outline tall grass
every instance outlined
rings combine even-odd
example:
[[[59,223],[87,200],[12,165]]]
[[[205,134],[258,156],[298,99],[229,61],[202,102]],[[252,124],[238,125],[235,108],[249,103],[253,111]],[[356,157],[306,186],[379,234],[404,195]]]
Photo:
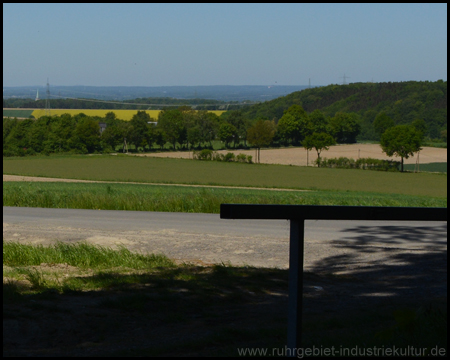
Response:
[[[137,269],[146,269],[160,267],[171,267],[175,264],[165,256],[152,254],[148,255],[133,253],[124,247],[114,250],[110,248],[84,243],[79,243],[71,244],[58,242],[50,246],[32,245],[3,241],[3,264],[9,266],[26,266],[39,265],[43,263],[63,263],[83,269],[87,269],[123,267]]]
[[[163,186],[128,184],[65,183],[25,182],[4,182],[3,187],[3,206],[92,209],[113,210],[127,210],[177,212],[220,213],[220,203],[280,204],[315,205],[387,206],[434,207],[447,207],[447,199],[421,196],[359,192],[320,191],[281,191],[238,189],[186,187],[176,186]]]

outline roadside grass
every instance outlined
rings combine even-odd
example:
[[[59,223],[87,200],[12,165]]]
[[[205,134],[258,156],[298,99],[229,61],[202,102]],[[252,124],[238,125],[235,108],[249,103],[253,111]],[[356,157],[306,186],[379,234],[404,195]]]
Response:
[[[85,244],[75,244],[65,247],[59,243],[49,247],[3,242],[3,309],[4,325],[17,324],[39,328],[38,332],[16,332],[21,342],[9,343],[10,335],[18,326],[12,327],[4,336],[4,356],[28,355],[119,356],[238,356],[238,348],[257,349],[277,349],[275,356],[281,356],[286,343],[288,271],[274,268],[236,267],[225,263],[202,267],[186,263],[175,265],[167,259],[157,260],[151,255],[137,255],[130,263],[130,255],[122,257],[123,251]],[[323,311],[321,307],[328,298],[305,297],[303,327],[303,347],[350,347],[413,346],[430,349],[437,346],[447,349],[446,300],[435,300],[425,304],[409,299],[393,299],[378,306],[344,307]],[[306,272],[303,277],[306,283],[317,284],[325,276]],[[333,284],[348,285],[346,276],[333,275]],[[98,254],[106,254],[117,261],[107,262]],[[81,257],[94,259],[84,261]]]
[[[24,244],[3,241],[3,264],[9,266],[28,266],[39,265],[43,263],[59,263],[66,264],[84,269],[90,268],[95,269],[101,268],[128,267],[135,269],[145,269],[157,267],[173,267],[175,264],[166,257],[162,255],[144,255],[131,252],[123,246],[116,250],[106,247],[98,246],[94,246],[87,243],[79,243],[71,244],[61,242],[57,242],[51,246],[35,245],[35,246]]]
[[[447,199],[425,196],[344,191],[275,191],[250,189],[152,185],[99,183],[29,182],[3,182],[3,206],[90,209],[175,212],[220,213],[220,204],[225,203],[321,205],[381,206],[436,207],[447,207]]]
[[[447,198],[447,174],[384,172],[376,171],[289,166],[285,165],[251,164],[195,161],[184,159],[157,158],[133,156],[119,156],[99,155],[97,156],[59,156],[15,158],[3,158],[3,174],[106,181],[136,182],[147,183],[217,185],[294,189],[345,191],[355,191],[375,193],[414,195]]]

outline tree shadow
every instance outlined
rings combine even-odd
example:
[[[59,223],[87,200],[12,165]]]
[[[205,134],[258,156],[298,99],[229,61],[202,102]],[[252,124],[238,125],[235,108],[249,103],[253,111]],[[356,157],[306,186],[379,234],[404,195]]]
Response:
[[[320,274],[339,274],[353,280],[355,284],[348,296],[348,300],[361,301],[372,301],[393,300],[394,298],[422,300],[447,297],[447,224],[436,226],[421,226],[417,227],[399,226],[358,226],[342,231],[354,234],[335,242],[330,242],[330,246],[343,250],[347,253],[323,258],[312,266],[311,271]]]
[[[3,283],[4,303],[3,311],[4,319],[4,355],[11,356],[31,355],[74,356],[158,356],[194,356],[235,355],[238,347],[283,347],[286,341],[288,293],[288,270],[250,267],[235,267],[222,264],[211,267],[185,266],[131,274],[108,272],[76,277],[77,282],[96,284],[100,291],[71,290],[69,285],[58,289],[49,289],[39,294],[19,294],[7,283]],[[360,345],[373,344],[373,328],[390,324],[393,315],[382,312],[411,305],[416,308],[434,299],[447,299],[447,251],[443,240],[437,237],[446,235],[446,226],[410,228],[405,226],[357,227],[349,229],[357,235],[329,245],[346,249],[348,253],[323,258],[304,274],[303,320],[306,345],[319,344],[324,333],[328,333],[335,346],[340,345],[341,337]],[[423,245],[422,250],[398,249],[401,242],[414,240]],[[5,296],[9,291],[12,296],[5,302]],[[365,338],[358,337],[365,332],[369,332]]]
[[[254,343],[260,346],[272,338],[276,338],[275,345],[282,345],[286,336],[287,300],[287,271],[278,269],[239,268],[225,265],[210,267],[187,266],[183,267],[146,271],[135,274],[109,272],[75,277],[74,282],[93,285],[101,290],[71,290],[68,282],[65,287],[44,289],[40,294],[20,295],[7,284],[3,283],[4,301],[4,355],[62,355],[85,356],[89,355],[142,356],[169,355],[176,356],[200,353],[213,356],[219,348],[221,354],[225,356],[229,352],[236,356],[236,348]],[[5,302],[5,294],[9,291],[10,297]]]
[[[362,246],[369,246],[375,243],[381,243],[387,246],[392,247],[396,245],[408,245],[408,243],[415,242],[422,248],[427,249],[446,249],[447,245],[447,223],[436,226],[358,226],[341,231],[344,232],[353,232],[359,234],[356,236],[351,236],[345,237],[341,240],[346,243],[346,246],[355,248]],[[370,251],[370,248],[360,248],[360,251]]]

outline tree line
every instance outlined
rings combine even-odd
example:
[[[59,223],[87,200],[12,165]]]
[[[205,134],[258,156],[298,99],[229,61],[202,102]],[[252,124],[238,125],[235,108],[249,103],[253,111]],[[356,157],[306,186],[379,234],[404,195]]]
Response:
[[[321,111],[317,110],[309,114],[300,105],[294,105],[287,109],[279,121],[263,119],[251,120],[245,117],[242,110],[229,111],[221,116],[205,111],[195,111],[188,107],[180,107],[176,109],[166,109],[160,112],[158,119],[153,119],[144,111],[138,111],[129,122],[118,119],[113,111],[107,113],[105,117],[92,117],[81,113],[74,116],[67,114],[59,116],[44,116],[36,120],[29,119],[21,120],[9,118],[3,120],[3,155],[8,156],[41,153],[71,152],[88,153],[114,151],[126,141],[127,145],[133,145],[136,151],[149,151],[155,147],[162,149],[169,143],[172,149],[190,149],[213,148],[213,140],[221,140],[226,148],[276,146],[301,145],[307,137],[315,133],[326,133],[338,143],[354,143],[360,130],[358,118],[351,114],[339,113],[332,117],[325,117]],[[101,122],[107,126],[102,132],[100,126]]]
[[[309,114],[300,105],[291,105],[278,121],[263,119],[249,120],[242,110],[230,111],[219,116],[208,111],[195,111],[188,107],[180,107],[176,109],[167,109],[160,112],[157,120],[152,118],[144,111],[138,111],[129,122],[117,118],[114,112],[108,112],[104,118],[88,116],[82,113],[73,116],[66,114],[59,116],[43,116],[36,120],[29,119],[21,120],[8,118],[3,120],[3,156],[20,156],[41,153],[45,154],[67,152],[82,153],[115,152],[119,146],[134,145],[135,151],[150,151],[155,146],[163,149],[168,142],[173,150],[180,149],[186,150],[207,148],[213,149],[213,140],[221,140],[227,148],[246,147],[250,145],[258,149],[256,162],[260,162],[260,148],[267,146],[277,146],[300,145],[309,150],[316,149],[318,156],[318,165],[320,165],[320,152],[337,143],[355,143],[362,128],[357,114],[337,112],[334,117],[327,117],[319,110],[315,110]],[[419,151],[427,128],[425,121],[421,119],[416,120],[410,125],[396,125],[388,115],[382,113],[375,119],[374,126],[381,139],[382,150],[389,156],[396,155],[400,156],[403,171],[403,158],[407,158],[415,152]]]
[[[415,81],[401,82],[375,83],[353,83],[346,85],[332,85],[302,90],[270,101],[252,105],[248,102],[234,103],[229,105],[222,101],[203,99],[141,98],[127,101],[123,103],[115,104],[69,99],[51,99],[52,107],[73,109],[78,108],[91,109],[95,108],[122,109],[135,108],[139,110],[159,108],[155,106],[143,106],[135,107],[125,103],[146,103],[175,104],[192,108],[194,104],[201,104],[194,110],[229,110],[220,117],[237,128],[238,134],[243,139],[243,134],[248,128],[248,124],[259,119],[272,120],[277,124],[291,106],[298,105],[310,115],[317,110],[327,119],[333,118],[343,113],[355,119],[359,124],[359,131],[356,140],[366,140],[381,141],[381,133],[377,127],[377,123],[385,116],[389,117],[395,125],[409,125],[418,120],[423,120],[426,126],[424,133],[425,138],[432,141],[447,142],[447,82],[439,80],[435,82],[424,81],[420,82]],[[16,99],[3,99],[3,107],[22,108],[43,108],[45,101],[41,100],[36,102],[31,99]],[[281,129],[281,144],[290,131]],[[297,130],[297,137],[292,139],[298,143],[299,135]],[[242,126],[242,121],[247,125]]]

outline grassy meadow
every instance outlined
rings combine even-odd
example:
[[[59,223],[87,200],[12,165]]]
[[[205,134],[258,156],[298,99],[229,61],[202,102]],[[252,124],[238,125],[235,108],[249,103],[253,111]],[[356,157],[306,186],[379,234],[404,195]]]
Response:
[[[372,193],[368,192],[313,191],[279,191],[244,189],[201,187],[190,187],[176,186],[99,183],[25,182],[4,182],[3,187],[3,206],[92,209],[113,210],[128,210],[174,212],[219,213],[221,203],[279,204],[316,205],[383,206],[436,207],[446,207],[448,201],[444,198],[437,198],[426,196]]]
[[[395,194],[447,198],[447,174],[413,173],[385,172],[377,171],[319,168],[279,165],[208,162],[179,159],[125,156],[95,155],[92,156],[49,156],[47,157],[3,158],[3,174],[109,181],[152,183],[214,185],[296,189],[365,192],[387,194]]]

